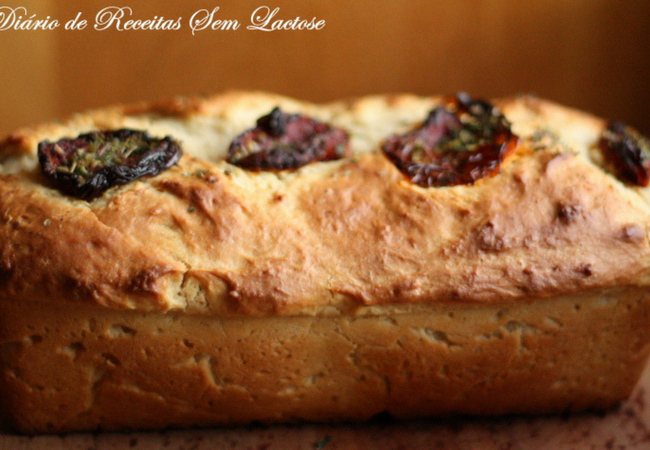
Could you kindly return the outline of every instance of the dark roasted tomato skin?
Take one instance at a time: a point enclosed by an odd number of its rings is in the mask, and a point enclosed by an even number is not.
[[[248,130],[236,137],[230,145],[227,160],[230,163],[251,171],[277,171],[295,169],[316,161],[327,161],[339,159],[349,154],[349,148],[348,144],[349,136],[346,131],[305,116],[298,114],[286,114],[276,107],[268,114],[258,119],[256,127]]]
[[[438,187],[465,184],[472,184],[479,179],[497,174],[503,161],[515,149],[518,138],[511,132],[510,124],[500,111],[490,103],[480,100],[473,100],[465,94],[458,94],[430,112],[428,117],[421,126],[406,134],[391,136],[382,144],[382,151],[412,183],[425,187]]]
[[[650,179],[650,141],[634,129],[619,121],[610,122],[600,138],[599,145],[606,159],[613,167],[619,179],[644,187],[648,186]]]
[[[55,184],[57,188],[69,195],[88,201],[95,199],[112,186],[124,184],[147,175],[155,175],[173,166],[181,157],[182,151],[178,142],[168,137],[159,139],[150,137],[146,132],[128,129],[120,129],[90,132],[71,139],[62,139],[55,142],[43,141],[38,144],[38,157],[42,173]]]

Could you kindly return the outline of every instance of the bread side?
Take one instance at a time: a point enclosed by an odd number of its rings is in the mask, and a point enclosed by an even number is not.
[[[608,408],[627,396],[640,374],[650,347],[650,304],[646,290],[623,288],[516,304],[455,307],[444,305],[385,315],[320,317],[223,318],[110,310],[49,303],[0,304],[0,344],[2,406],[15,428],[25,433],[62,432],[95,429],[156,429],[168,427],[204,426],[303,421],[361,421],[385,412],[399,418],[455,415],[540,414]]]

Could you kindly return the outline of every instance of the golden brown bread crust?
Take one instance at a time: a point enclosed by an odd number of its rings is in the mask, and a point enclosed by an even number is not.
[[[650,245],[647,234],[650,212],[646,190],[625,185],[603,169],[596,146],[605,121],[531,96],[498,101],[521,140],[497,176],[466,186],[427,189],[412,184],[379,152],[379,145],[389,134],[411,130],[440,99],[404,95],[370,97],[319,106],[264,93],[231,93],[210,98],[178,99],[153,105],[120,106],[73,116],[65,122],[20,130],[0,143],[0,410],[18,430],[26,433],[246,423],[250,422],[364,420],[385,410],[398,417],[459,414],[547,413],[609,407],[630,393],[650,351]],[[73,199],[52,188],[36,168],[35,147],[42,139],[55,140],[99,128],[141,128],[153,135],[179,138],[186,152],[177,166],[161,174],[112,189],[92,202]],[[231,139],[276,105],[342,126],[350,132],[353,157],[278,173],[249,173],[223,161]]]
[[[177,100],[161,105],[112,108],[74,117],[67,123],[24,130],[10,136],[0,148],[8,167],[20,153],[32,161],[37,141],[75,135],[93,128],[143,127],[153,134],[170,135],[184,141],[186,152],[179,165],[160,175],[113,189],[93,203],[72,199],[49,187],[35,169],[0,177],[0,297],[15,299],[53,299],[131,309],[227,315],[279,315],[311,313],[343,313],[374,305],[462,302],[496,303],[565,294],[618,285],[646,285],[650,266],[650,247],[647,236],[648,204],[638,192],[609,175],[589,158],[589,148],[595,145],[604,121],[535,98],[524,97],[498,102],[522,139],[514,157],[509,158],[500,174],[470,186],[425,189],[411,184],[377,149],[379,142],[394,131],[403,131],[418,123],[438,100],[403,96],[366,98],[321,107],[266,94],[234,93],[207,99]],[[289,111],[304,112],[350,129],[355,158],[335,162],[315,163],[293,172],[249,173],[222,161],[229,140],[278,103]]]

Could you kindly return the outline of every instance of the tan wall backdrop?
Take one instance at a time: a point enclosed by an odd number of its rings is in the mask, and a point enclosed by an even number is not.
[[[104,7],[116,4],[105,0],[74,2],[59,0],[0,2],[0,6],[24,6],[30,14],[67,21],[80,12],[90,23],[86,30],[23,31],[9,30],[0,32],[0,134],[27,124],[110,103],[154,99],[172,95],[216,92],[233,88],[268,90],[317,101],[381,92],[452,93],[462,89],[476,96],[492,97],[531,92],[611,118],[621,118],[650,134],[649,108],[650,100],[650,2],[645,0],[618,2],[610,0],[428,0],[398,1],[334,0],[327,2],[275,0],[205,1],[125,1],[118,5],[132,8],[132,19],[182,18],[180,31],[97,31],[92,28],[96,14]],[[277,19],[318,17],[327,23],[321,31],[246,31],[253,10],[263,5],[280,8]],[[192,36],[188,20],[196,10],[218,7],[217,18],[239,20],[243,26],[237,31],[201,31]]]

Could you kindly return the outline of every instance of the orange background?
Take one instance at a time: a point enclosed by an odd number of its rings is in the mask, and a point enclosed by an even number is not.
[[[167,1],[126,0],[118,4],[103,0],[79,2],[48,0],[0,1],[0,6],[23,6],[41,19],[49,15],[63,23],[80,13],[91,23],[84,31],[0,31],[0,134],[19,126],[60,117],[74,111],[120,102],[154,99],[177,94],[211,93],[233,88],[269,90],[317,102],[371,93],[412,92],[423,94],[453,93],[463,89],[474,96],[495,97],[528,91],[608,117],[623,119],[650,135],[650,2],[645,0],[618,2],[610,0],[429,0],[333,0],[328,2],[275,0]],[[132,7],[133,19],[182,18],[180,31],[97,31],[91,28],[98,10],[110,5]],[[327,21],[322,31],[246,31],[252,11],[263,5],[281,8],[276,18],[315,17]],[[218,18],[239,20],[243,25],[236,31],[200,31],[193,37],[188,19],[197,9],[212,9],[219,5]]]

